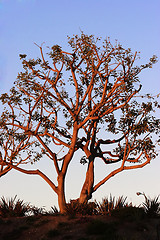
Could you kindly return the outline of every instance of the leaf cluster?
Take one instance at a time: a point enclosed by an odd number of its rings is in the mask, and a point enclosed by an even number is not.
[[[58,45],[54,45],[46,52],[40,47],[41,58],[33,59],[28,59],[26,54],[20,54],[20,58],[23,66],[23,71],[19,73],[15,82],[9,93],[5,93],[0,96],[0,100],[4,106],[4,110],[1,115],[0,120],[0,143],[2,159],[3,165],[10,163],[20,164],[39,160],[45,155],[54,161],[57,171],[59,171],[59,161],[63,162],[65,158],[73,149],[73,153],[79,149],[83,152],[83,156],[80,161],[83,164],[90,164],[90,157],[102,159],[106,164],[122,162],[122,170],[125,166],[124,161],[128,164],[138,164],[143,162],[147,158],[147,162],[151,159],[156,157],[156,144],[152,137],[160,134],[160,119],[155,118],[155,112],[159,106],[158,101],[152,95],[140,96],[141,86],[139,76],[142,70],[152,67],[157,61],[155,54],[146,65],[136,66],[136,60],[140,58],[137,52],[133,53],[130,48],[125,49],[117,42],[113,45],[108,37],[103,42],[101,38],[96,38],[92,35],[87,35],[82,32],[80,36],[76,35],[72,37],[68,37],[68,42],[70,51],[65,51]],[[64,154],[58,157],[60,149],[65,148]],[[108,151],[108,144],[112,146],[112,150]],[[22,151],[27,154],[22,156]],[[114,140],[110,139],[112,135]],[[103,135],[105,139],[101,139]],[[107,147],[107,151],[103,149]]]

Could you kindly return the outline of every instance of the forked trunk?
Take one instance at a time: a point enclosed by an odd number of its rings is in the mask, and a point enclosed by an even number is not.
[[[82,188],[81,193],[79,199],[79,203],[83,203],[87,201],[92,198],[93,189],[94,179],[94,163],[93,159],[90,159],[88,167],[86,174],[86,178]]]

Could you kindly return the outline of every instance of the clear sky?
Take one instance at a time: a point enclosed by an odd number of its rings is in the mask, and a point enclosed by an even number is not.
[[[18,73],[21,69],[21,64],[19,58],[19,53],[26,53],[28,56],[35,57],[39,56],[39,49],[33,44],[36,43],[40,45],[44,42],[49,46],[57,44],[67,49],[67,35],[80,34],[81,30],[88,34],[93,34],[104,38],[109,36],[113,42],[116,38],[126,48],[130,47],[134,51],[141,51],[141,62],[146,63],[153,54],[156,54],[160,60],[160,29],[159,25],[160,21],[160,0],[136,0],[132,1],[126,0],[37,0],[0,0],[0,94],[8,90],[12,87]],[[149,165],[142,169],[135,170],[121,173],[109,181],[93,195],[93,199],[101,200],[102,197],[107,196],[111,193],[116,196],[123,195],[128,196],[128,200],[134,203],[138,203],[142,201],[142,197],[135,196],[137,191],[143,191],[152,197],[160,194],[160,158],[158,158]],[[12,197],[17,194],[18,197],[38,206],[44,206],[49,207],[57,204],[57,199],[56,195],[45,182],[38,177],[28,176],[18,172],[12,171],[0,179],[0,196]],[[84,177],[84,166],[81,166],[78,161],[71,165],[67,179],[67,184],[66,188],[67,194],[67,199],[73,198],[77,198],[80,190],[81,181]],[[151,69],[147,70],[140,76],[143,86],[143,93],[150,92],[154,94],[160,92],[160,61]],[[43,169],[54,179],[51,166],[43,161],[34,168],[39,167]],[[105,174],[105,170],[98,167],[97,174],[97,178]]]

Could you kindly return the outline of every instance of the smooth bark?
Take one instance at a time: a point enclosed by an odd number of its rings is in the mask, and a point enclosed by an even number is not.
[[[62,174],[61,173],[58,177],[58,203],[60,211],[62,214],[65,213],[66,207],[65,190],[65,176]]]
[[[88,169],[87,169],[85,181],[82,188],[79,199],[79,203],[83,203],[87,201],[92,198],[93,189],[94,181],[94,158],[93,160],[91,156],[90,159],[88,166]]]

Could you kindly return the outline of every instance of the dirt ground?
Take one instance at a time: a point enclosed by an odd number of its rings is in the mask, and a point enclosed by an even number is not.
[[[134,221],[136,220],[118,219],[114,217],[106,216],[63,216],[59,215],[57,216],[33,216],[27,217],[5,218],[0,218],[0,240],[46,240],[53,239],[62,240],[69,239],[80,240],[95,239],[99,240],[103,239],[114,240],[159,240],[160,236],[157,235],[160,234],[160,219],[146,219]]]

